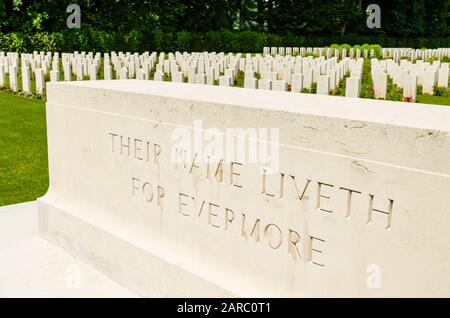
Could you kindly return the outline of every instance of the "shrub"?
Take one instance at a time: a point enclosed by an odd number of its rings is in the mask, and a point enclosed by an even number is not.
[[[443,87],[434,86],[433,89],[433,94],[436,96],[450,96],[450,89]]]

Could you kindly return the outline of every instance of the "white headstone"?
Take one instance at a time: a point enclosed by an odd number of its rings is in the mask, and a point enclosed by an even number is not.
[[[223,86],[228,87],[232,86],[232,80],[230,76],[229,76],[224,75],[219,77],[219,86]]]
[[[18,92],[19,87],[18,80],[17,68],[14,64],[14,66],[10,67],[10,72],[9,76],[10,84],[10,89],[14,92]]]
[[[288,82],[283,80],[277,80],[272,83],[272,90],[277,91],[287,91],[288,87]]]
[[[262,90],[272,90],[272,80],[268,79],[259,79],[258,82],[258,88]]]
[[[44,76],[44,72],[41,68],[37,68],[35,71],[36,83],[36,93],[42,95],[44,92],[45,87]]]
[[[438,81],[437,86],[440,87],[448,88],[449,69],[448,66],[445,68],[440,68],[438,72]]]
[[[31,88],[30,70],[29,67],[22,67],[22,90],[25,94],[29,95],[32,93]]]
[[[104,80],[112,80],[112,69],[111,65],[104,65]]]
[[[182,83],[183,81],[183,73],[181,72],[174,72],[176,73],[172,73],[172,81],[175,82]]]
[[[259,88],[258,87],[258,82],[256,78],[250,77],[246,77],[244,80],[244,88],[255,89]]]
[[[324,95],[329,95],[330,89],[330,76],[328,75],[320,75],[318,79],[317,88],[317,94]]]
[[[415,102],[416,98],[417,90],[417,76],[415,75],[408,75],[408,76],[404,78],[404,85],[403,94],[404,100],[412,102]]]
[[[433,95],[434,93],[434,87],[436,84],[436,71],[433,69],[428,69],[430,70],[426,70],[423,74],[423,94],[428,94]]]
[[[301,74],[294,74],[292,80],[291,92],[293,92],[298,93],[302,91],[303,87],[303,75]]]
[[[388,78],[387,73],[381,72],[377,72],[373,74],[374,93],[375,97],[376,98],[381,99],[385,99],[387,94],[387,90]]]
[[[346,80],[346,91],[345,96],[348,97],[359,97],[360,95],[360,78],[354,77],[348,77]]]

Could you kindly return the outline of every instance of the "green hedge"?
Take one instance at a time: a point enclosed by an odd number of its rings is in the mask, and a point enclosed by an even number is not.
[[[343,36],[323,37],[307,37],[288,34],[282,36],[280,35],[251,32],[212,31],[205,33],[179,32],[169,33],[156,30],[149,33],[144,33],[139,30],[133,30],[129,32],[115,32],[84,30],[68,30],[67,31],[50,33],[44,32],[31,34],[19,33],[0,34],[0,51],[31,52],[35,50],[68,52],[73,51],[95,51],[99,52],[116,51],[142,52],[147,51],[204,51],[243,52],[251,53],[262,52],[264,46],[302,47],[324,47],[336,43],[345,43],[349,45],[360,45],[364,43],[378,44],[384,47],[400,47],[425,48],[450,47],[450,38],[407,38],[403,39],[384,37],[370,37],[351,34]]]

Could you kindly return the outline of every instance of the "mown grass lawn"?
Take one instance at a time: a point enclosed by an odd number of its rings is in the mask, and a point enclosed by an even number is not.
[[[417,95],[416,100],[419,103],[431,104],[440,105],[450,106],[450,96],[441,96],[423,95]]]
[[[48,185],[48,170],[47,151],[45,105],[44,101],[15,95],[7,92],[0,91],[0,206],[5,205],[33,200],[43,195],[47,191]]]

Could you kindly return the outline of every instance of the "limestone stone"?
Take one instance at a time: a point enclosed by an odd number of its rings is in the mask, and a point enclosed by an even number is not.
[[[26,95],[30,95],[32,93],[31,88],[31,84],[30,71],[29,67],[22,67],[22,90]]]
[[[450,112],[446,107],[317,95],[150,81],[85,81],[48,83],[47,117],[50,188],[38,203],[41,236],[140,295],[145,296],[182,297],[450,297],[450,239],[448,233],[450,197]],[[243,139],[245,156],[236,156],[223,145]]]
[[[124,67],[120,69],[120,73],[119,78],[122,80],[128,79],[128,72],[127,68]]]
[[[104,67],[104,80],[112,80],[112,69],[111,65],[105,64]]]
[[[317,94],[324,95],[329,95],[330,89],[330,76],[328,75],[320,75],[318,79],[317,88]]]
[[[440,68],[438,72],[438,81],[437,85],[440,87],[448,88],[449,69],[448,66],[444,68]]]
[[[0,88],[3,88],[5,85],[5,68],[3,64],[0,64]]]
[[[175,82],[182,83],[183,81],[183,73],[181,72],[174,72],[176,73],[172,73],[172,81]]]
[[[376,98],[386,99],[388,78],[386,73],[380,71],[373,74],[374,93],[375,97]]]
[[[259,79],[258,82],[258,88],[262,90],[272,90],[272,84],[273,84],[272,80],[268,79]]]
[[[224,75],[219,77],[219,86],[229,87],[232,86],[232,78],[229,76]]]
[[[202,73],[201,74],[197,74],[196,77],[196,84],[200,84],[205,85],[206,83],[206,74]]]
[[[250,77],[246,77],[244,81],[244,88],[255,89],[259,88],[258,87],[258,80],[256,78]]]
[[[436,83],[436,71],[433,69],[428,70],[424,71],[423,76],[423,93],[433,95],[434,93],[434,91],[433,90]]]
[[[303,87],[303,75],[301,74],[294,74],[292,80],[291,92],[295,92],[298,93],[302,91]]]
[[[272,84],[272,90],[277,91],[287,91],[288,87],[288,82],[283,80],[277,80],[279,81],[274,81]]]
[[[346,91],[345,96],[348,97],[359,97],[360,91],[360,84],[361,86],[360,80],[361,82],[360,78],[356,77],[348,77],[346,80]]]
[[[305,69],[303,75],[303,87],[307,89],[311,89],[313,81],[313,73],[312,69]]]
[[[161,71],[156,71],[154,75],[154,80],[157,81],[164,81],[164,73]]]
[[[44,93],[45,85],[44,77],[44,73],[43,69],[39,68],[38,67],[35,71],[36,85],[36,93],[38,94],[42,94]]]
[[[52,82],[56,82],[60,80],[60,75],[58,70],[56,69],[55,69],[50,72],[50,81]]]
[[[405,100],[413,102],[416,100],[417,88],[417,76],[415,75],[408,75],[408,76],[404,78],[404,83],[403,96]]]
[[[10,84],[10,89],[14,92],[18,92],[19,87],[18,79],[17,68],[16,66],[12,66],[11,68],[10,66],[10,72],[9,76]]]

